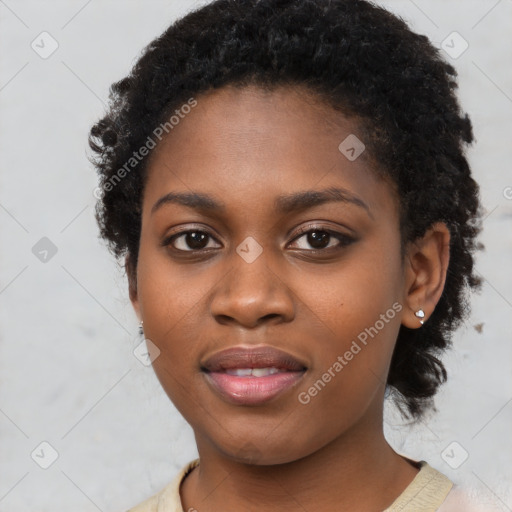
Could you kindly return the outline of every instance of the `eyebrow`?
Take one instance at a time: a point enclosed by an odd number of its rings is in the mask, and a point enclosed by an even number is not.
[[[352,204],[364,209],[371,218],[374,219],[373,215],[368,205],[361,199],[346,189],[333,187],[322,190],[308,190],[285,195],[278,196],[274,202],[274,207],[277,213],[286,214],[303,211],[329,202],[340,202]],[[206,194],[197,192],[171,192],[158,199],[151,209],[151,215],[164,205],[172,203],[188,207],[207,212],[218,213],[216,214],[225,213],[226,209],[225,203],[221,202]]]

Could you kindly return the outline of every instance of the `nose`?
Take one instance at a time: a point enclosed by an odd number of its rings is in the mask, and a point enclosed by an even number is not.
[[[271,269],[263,253],[254,261],[249,263],[234,252],[230,270],[215,288],[211,305],[211,313],[219,324],[236,324],[249,328],[253,328],[265,322],[281,323],[290,321],[294,318],[295,310],[292,290],[275,270]]]

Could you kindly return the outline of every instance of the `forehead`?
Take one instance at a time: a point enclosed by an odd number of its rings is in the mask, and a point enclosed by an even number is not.
[[[395,208],[391,187],[379,178],[373,169],[374,164],[365,149],[356,160],[350,158],[338,148],[346,139],[350,142],[362,138],[357,119],[346,117],[303,89],[282,87],[271,91],[252,86],[237,88],[229,86],[196,97],[197,105],[180,116],[179,121],[154,149],[147,167],[147,180],[144,199],[144,210],[146,214],[163,194],[173,191],[197,191],[213,195],[223,202],[248,211],[253,203],[274,205],[274,198],[295,191],[341,187],[360,197],[374,210]]]

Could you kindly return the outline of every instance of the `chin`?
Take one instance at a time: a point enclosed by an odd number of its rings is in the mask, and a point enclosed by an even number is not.
[[[250,465],[261,466],[284,464],[290,463],[306,457],[321,447],[311,446],[309,450],[305,446],[299,439],[294,439],[293,443],[289,440],[285,441],[279,440],[275,443],[271,443],[264,438],[252,441],[243,438],[239,443],[233,442],[228,446],[215,443],[218,449],[226,457],[236,462]]]

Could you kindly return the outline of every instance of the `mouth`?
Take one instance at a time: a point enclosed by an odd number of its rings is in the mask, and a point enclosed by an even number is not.
[[[212,390],[223,399],[238,405],[258,405],[269,401],[298,384],[307,370],[306,365],[290,354],[270,346],[250,347],[239,347],[226,349],[213,355],[201,364],[201,370]]]

